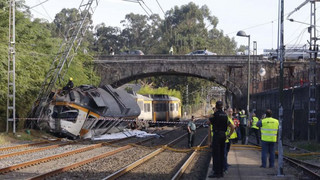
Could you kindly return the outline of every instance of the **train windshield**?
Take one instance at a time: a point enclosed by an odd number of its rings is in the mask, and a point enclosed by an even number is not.
[[[53,118],[57,118],[62,119],[73,122],[75,122],[79,113],[80,112],[76,109],[68,106],[55,106],[53,111],[54,111],[52,115]]]

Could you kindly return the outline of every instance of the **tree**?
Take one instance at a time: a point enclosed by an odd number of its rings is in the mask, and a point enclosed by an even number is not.
[[[18,8],[16,12],[16,94],[16,108],[20,118],[26,117],[39,92],[42,83],[48,71],[52,61],[56,55],[62,41],[61,36],[56,31],[55,24],[45,22],[40,19],[30,20],[30,15],[28,11],[22,11]],[[0,127],[4,128],[6,116],[7,90],[7,84],[8,36],[8,11],[7,4],[2,0],[0,0],[0,65],[0,118],[1,120]],[[90,36],[84,40],[66,76],[73,76],[75,80],[75,85],[86,84],[91,84],[95,85],[99,84],[99,78],[93,73],[92,58],[92,54],[80,50],[84,49],[88,49],[89,40],[92,39],[92,33],[88,32]],[[21,0],[18,7],[25,7]],[[60,86],[63,86],[65,82],[61,82]],[[73,10],[69,12],[74,12]]]
[[[125,43],[125,39],[120,36],[121,31],[120,28],[108,26],[107,28],[104,23],[101,24],[96,26],[95,40],[93,50],[99,53],[108,54],[109,48],[109,47],[113,47],[114,51],[119,51]]]

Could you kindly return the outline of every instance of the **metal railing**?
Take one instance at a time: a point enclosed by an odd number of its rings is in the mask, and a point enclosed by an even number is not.
[[[297,72],[293,74],[290,74],[286,76],[285,75],[283,81],[284,83],[284,89],[288,89],[292,88],[299,87],[309,86],[309,71],[307,70],[308,71],[303,71]],[[259,93],[272,90],[275,90],[279,88],[279,76],[276,76],[276,77],[262,81],[257,82],[253,82],[252,87],[251,85],[252,91],[251,92],[255,93]],[[317,71],[316,75],[317,83],[319,83],[320,81],[320,71]]]

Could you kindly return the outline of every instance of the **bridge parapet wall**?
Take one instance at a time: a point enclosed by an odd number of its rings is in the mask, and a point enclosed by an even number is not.
[[[94,63],[96,71],[101,77],[101,81],[100,85],[107,84],[111,84],[116,87],[136,79],[152,76],[166,75],[191,76],[202,78],[215,82],[227,88],[231,92],[236,95],[245,95],[247,87],[248,57],[246,56],[200,56],[175,55],[146,55],[142,56],[103,56],[95,57]],[[265,60],[260,56],[251,56],[251,78],[252,82],[262,81],[268,79],[270,79],[279,75],[279,63],[275,61]],[[288,61],[284,63],[284,75],[287,76],[294,75],[295,72],[301,71],[307,69],[309,64],[308,62]],[[259,76],[258,72],[261,67],[265,68],[267,73],[263,78]],[[257,87],[251,86],[252,89]]]

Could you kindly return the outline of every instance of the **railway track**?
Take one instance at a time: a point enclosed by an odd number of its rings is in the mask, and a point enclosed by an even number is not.
[[[60,179],[72,177],[72,179],[101,179],[106,177],[106,173],[110,174],[120,168],[122,168],[145,156],[155,150],[155,148],[167,150],[173,147],[161,148],[174,138],[186,132],[186,131],[179,128],[170,128],[173,130],[162,130],[158,137],[150,137],[142,139],[132,138],[127,138],[123,140],[117,140],[109,142],[98,142],[93,143],[89,141],[80,141],[62,142],[58,141],[52,142],[45,142],[29,144],[3,148],[1,152],[7,152],[0,155],[0,179]],[[182,155],[183,161],[187,159],[186,154],[191,155],[192,153],[177,153]],[[12,153],[10,149],[20,149],[20,150]],[[104,167],[109,167],[106,171],[101,172]],[[168,151],[165,156],[171,157]],[[185,147],[187,145],[186,140],[183,142]],[[58,143],[56,144],[49,144],[51,143]],[[31,147],[33,149],[27,149]],[[186,151],[190,152],[190,149]],[[192,155],[194,157],[196,153]]]
[[[144,157],[122,168],[107,176],[103,179],[148,179],[169,179],[174,177],[174,175],[176,180],[182,175],[184,170],[189,166],[187,166],[194,157],[196,153],[192,154],[196,149],[172,149],[175,148],[179,148],[186,147],[187,141],[187,133],[186,133],[157,149],[152,152]],[[199,145],[203,143],[206,138],[207,133],[207,129],[201,129],[197,136],[201,136],[201,142]]]
[[[58,175],[50,177],[46,177],[46,179],[64,179],[72,177],[72,179],[102,179],[116,171],[127,166],[127,165],[135,162],[154,151],[156,147],[160,148],[179,135],[183,134],[181,130],[171,132],[163,137],[164,138],[155,139],[153,143],[149,141],[139,145],[129,144],[135,147],[130,148],[123,151],[115,154],[111,156],[100,158],[99,160],[90,162],[90,163],[83,165],[73,169],[68,169]],[[186,147],[188,141],[184,141]],[[160,140],[165,139],[168,142],[162,141]],[[168,157],[172,154],[166,154]],[[185,156],[185,153],[182,154]]]
[[[290,164],[290,165],[298,170],[300,170],[304,173],[311,179],[320,179],[320,166],[303,161],[297,159],[292,157],[289,157],[290,154],[283,156],[284,161]],[[284,146],[298,150],[298,153],[302,154],[308,152],[306,153],[315,154],[311,152],[303,149],[294,147],[290,145],[284,144]],[[254,145],[258,147],[257,148],[261,149],[257,144],[250,141],[248,142]],[[278,154],[276,151],[276,155]],[[295,155],[297,155],[296,153]]]
[[[286,156],[284,156],[284,160],[286,161],[296,168],[303,170],[303,172],[307,174],[307,175],[313,179],[320,179],[320,166],[309,163],[293,158]]]
[[[16,159],[25,159],[21,156],[26,156],[26,151],[28,151],[28,156],[34,154],[34,156],[29,158],[32,160],[19,161],[19,163],[15,163],[19,160],[17,160],[12,163],[12,158],[7,158],[13,156],[13,153],[6,154],[4,158],[0,160],[0,164],[6,166],[0,169],[0,179],[26,179],[36,177],[36,176],[45,172],[52,171],[56,169],[55,167],[62,167],[60,166],[67,163],[71,164],[75,162],[81,161],[83,159],[89,159],[97,156],[106,152],[118,150],[118,148],[114,146],[120,146],[125,140],[127,145],[138,140],[131,140],[135,138],[128,138],[120,140],[116,140],[109,142],[103,142],[95,144],[88,142],[82,144],[78,144],[81,142],[70,142],[71,145],[67,145],[67,142],[64,146],[73,146],[73,150],[66,148],[62,148],[60,152],[53,155],[43,155],[46,157],[40,157],[39,152],[43,153],[45,151],[57,151],[57,148],[61,148],[62,145],[53,147],[54,146],[50,146],[41,148],[36,148],[33,153],[28,150],[24,150],[15,153]],[[132,145],[128,145],[119,150],[124,150],[130,146],[133,147]],[[142,141],[147,141],[153,138],[146,138]],[[171,131],[166,131],[167,134]],[[97,158],[103,158],[101,156]],[[34,152],[37,152],[36,155]]]

